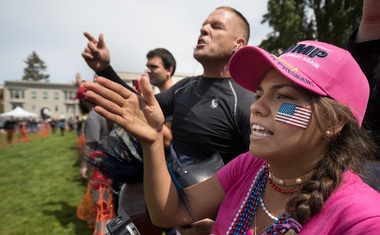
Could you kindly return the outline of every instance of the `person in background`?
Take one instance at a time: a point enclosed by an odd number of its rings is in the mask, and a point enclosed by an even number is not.
[[[27,118],[22,118],[21,121],[18,122],[19,138],[20,140],[22,137],[23,141],[28,141],[28,136],[27,136],[29,128],[29,123]]]
[[[83,148],[83,152],[81,157],[81,161],[80,174],[83,178],[88,178],[89,174],[88,169],[88,159],[91,153],[97,150],[102,149],[108,149],[108,135],[113,126],[111,122],[106,119],[98,114],[93,110],[94,104],[92,101],[86,99],[84,95],[85,89],[84,87],[79,87],[76,96],[73,98],[79,100],[79,108],[82,115],[86,115],[87,117],[84,124],[84,128],[85,144]]]
[[[370,86],[370,96],[364,120],[364,127],[369,130],[378,147],[374,161],[374,162],[366,162],[366,170],[363,180],[378,191],[380,192],[380,1],[376,0],[364,0],[362,18],[359,27],[352,34],[349,39],[348,45],[348,49],[356,60],[360,66],[367,78]]]
[[[75,125],[77,137],[77,148],[79,151],[80,152],[82,151],[83,147],[85,144],[85,137],[83,132],[83,128],[86,117],[86,115],[79,114],[75,116]]]
[[[153,225],[150,220],[147,212],[145,203],[142,176],[143,169],[141,164],[141,170],[137,171],[131,171],[126,169],[131,163],[130,157],[135,149],[130,149],[134,142],[137,146],[137,151],[141,151],[141,146],[121,128],[116,125],[109,135],[109,143],[110,147],[107,153],[108,157],[102,160],[107,163],[101,163],[101,165],[113,166],[108,169],[101,167],[99,168],[113,180],[113,190],[117,192],[114,198],[116,203],[115,208],[121,207],[130,217],[142,235],[162,235],[163,229]],[[173,77],[176,67],[176,62],[174,57],[166,48],[157,48],[147,52],[147,61],[146,66],[151,84],[159,88],[160,92],[170,88],[173,84],[172,75]],[[164,130],[164,145],[166,150],[169,146],[172,137],[170,127],[171,121],[171,117],[167,117],[165,121]],[[97,42],[90,34],[85,33],[85,36],[92,42]],[[105,45],[102,35],[99,38],[99,44]],[[114,175],[115,172],[122,172],[122,175]],[[113,157],[120,161],[112,161]],[[133,181],[130,178],[139,178]],[[116,171],[116,168],[121,170]]]
[[[146,66],[147,68],[147,73],[151,84],[157,87],[161,92],[166,90],[170,88],[174,84],[172,78],[175,72],[176,66],[176,62],[173,55],[165,48],[157,48],[148,52],[146,56],[147,60]]]
[[[99,235],[107,233],[106,223],[110,221],[114,216],[112,193],[110,189],[111,181],[96,169],[89,165],[89,159],[94,158],[94,154],[98,151],[107,151],[108,147],[108,136],[113,127],[113,123],[105,118],[96,113],[93,109],[94,105],[92,101],[86,99],[84,93],[86,89],[82,86],[78,88],[76,96],[73,98],[79,100],[79,108],[82,115],[86,116],[83,133],[85,140],[81,156],[80,174],[83,178],[88,180],[88,188],[92,188],[92,195],[94,206],[96,210],[95,226],[94,235]]]
[[[81,115],[76,115],[75,118],[76,129],[77,135],[78,137],[82,135],[83,129],[83,122],[84,122],[82,118],[81,119]]]
[[[13,137],[15,131],[17,126],[17,122],[15,120],[13,116],[9,116],[4,124],[4,130],[6,131],[7,139],[7,143],[10,144],[12,143]]]
[[[36,118],[32,117],[29,117],[28,120],[29,131],[33,133],[36,132],[37,127],[37,123]]]
[[[160,93],[168,89],[173,86],[174,82],[172,76],[173,78],[176,68],[176,61],[173,55],[167,49],[163,48],[157,48],[148,52],[146,56],[147,60],[146,66],[147,68],[147,73],[151,84],[159,89]],[[171,126],[172,116],[168,116],[165,120],[164,133],[164,145],[168,152],[169,145],[172,139]]]
[[[73,117],[71,117],[73,116],[69,117],[68,122],[68,127],[70,132],[74,130],[74,124],[75,122]]]
[[[204,73],[200,76],[188,77],[179,81],[170,88],[155,95],[166,117],[173,116],[172,131],[171,155],[168,161],[169,167],[215,160],[219,165],[214,164],[210,167],[196,167],[196,169],[203,169],[202,173],[198,174],[191,172],[187,175],[208,175],[204,177],[197,177],[203,180],[218,168],[232,160],[237,155],[248,150],[249,142],[249,107],[254,98],[254,93],[242,88],[233,81],[228,70],[228,63],[232,55],[241,47],[248,43],[250,32],[249,24],[244,16],[238,11],[230,7],[224,6],[217,8],[206,18],[201,27],[199,36],[192,56],[203,66]],[[99,37],[98,41],[91,39],[82,55],[89,66],[99,75],[117,82],[121,80],[110,65],[110,54],[104,42]],[[197,235],[202,229],[204,234],[209,234],[212,223],[211,219],[201,223],[197,223],[197,227],[189,226],[179,229],[183,233],[189,234],[191,229]],[[175,185],[180,188],[189,186],[194,181],[185,184],[181,182]],[[180,173],[173,173],[173,180],[181,180]]]
[[[153,234],[162,235],[163,229],[153,225],[150,220],[149,216],[147,212],[144,194],[143,182],[142,181],[138,183],[125,183],[122,188],[120,193],[119,204],[127,213],[132,219],[139,231],[143,235],[155,235]],[[170,88],[173,84],[172,76],[174,75],[176,67],[176,62],[174,56],[166,48],[157,48],[148,52],[146,56],[147,60],[146,66],[147,68],[147,73],[152,85],[155,86],[162,92]],[[170,130],[172,118],[170,115],[170,117],[166,117],[164,127],[164,146],[167,152],[169,147],[172,138],[171,129]]]
[[[189,207],[181,203],[166,166],[164,152],[162,145],[162,125],[164,118],[159,104],[153,95],[147,77],[142,75],[141,84],[144,101],[128,90],[102,77],[97,77],[96,82],[83,81],[82,83],[88,90],[86,97],[96,103],[95,111],[105,117],[112,119],[130,133],[140,140],[143,147],[144,159],[144,184],[147,205],[153,222],[160,226],[177,226],[216,216],[211,234],[369,234],[378,234],[380,227],[380,194],[363,182],[359,176],[363,163],[367,157],[372,156],[374,144],[367,132],[361,127],[369,98],[369,87],[367,79],[356,62],[348,51],[326,43],[315,41],[302,41],[290,47],[280,56],[275,56],[260,48],[253,46],[247,46],[238,50],[231,59],[229,69],[234,80],[243,87],[256,93],[256,101],[250,106],[250,143],[249,152],[240,155],[208,179],[185,189]]]
[[[162,234],[163,230],[153,225],[150,220],[146,209],[146,205],[144,197],[143,182],[135,184],[131,184],[125,183],[121,191],[119,203],[132,218],[138,218],[133,220],[142,235]],[[146,54],[147,61],[146,65],[147,69],[147,73],[152,85],[157,87],[161,93],[173,85],[173,81],[172,76],[174,75],[176,68],[176,61],[173,55],[166,48],[155,48]],[[164,132],[164,145],[165,149],[168,149],[172,139],[171,126],[172,117],[168,117],[165,119]]]
[[[51,133],[55,133],[56,132],[57,122],[55,119],[56,118],[51,118],[50,121],[50,125]]]
[[[61,136],[64,136],[65,128],[65,122],[66,122],[64,118],[60,118],[59,122],[58,123],[60,130]]]

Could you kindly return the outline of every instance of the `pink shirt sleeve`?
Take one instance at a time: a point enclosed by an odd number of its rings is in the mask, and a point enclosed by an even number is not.
[[[223,188],[226,193],[230,190],[232,186],[236,184],[241,178],[244,174],[252,172],[257,172],[264,163],[263,160],[253,156],[249,151],[240,155],[234,159],[221,169],[217,173],[218,178]]]

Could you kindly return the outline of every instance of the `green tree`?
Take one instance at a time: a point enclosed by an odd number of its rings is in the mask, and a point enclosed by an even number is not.
[[[28,58],[24,61],[27,65],[27,66],[24,70],[24,75],[22,79],[22,80],[31,81],[39,81],[44,80],[48,82],[49,75],[47,74],[43,74],[43,73],[47,68],[44,61],[41,60],[37,54],[33,51],[33,53],[27,57]]]
[[[330,43],[343,48],[346,48],[347,39],[350,34],[359,24],[362,10],[362,0],[272,0],[268,0],[268,13],[265,14],[261,23],[267,23],[274,30],[267,35],[267,39],[263,40],[259,46],[275,54],[279,54],[293,44],[302,40],[316,40]]]

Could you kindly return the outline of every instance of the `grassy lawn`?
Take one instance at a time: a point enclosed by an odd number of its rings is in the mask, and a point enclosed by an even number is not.
[[[0,234],[9,235],[40,235],[44,234],[55,235],[81,235],[92,234],[92,230],[87,228],[86,222],[79,220],[76,216],[76,208],[86,190],[86,182],[78,176],[79,168],[78,154],[76,150],[76,136],[75,131],[71,132],[67,132],[62,137],[59,132],[50,135],[44,138],[38,133],[28,135],[28,142],[18,138],[17,133],[14,137],[15,142],[10,145],[5,144],[5,133],[0,134],[0,228]]]

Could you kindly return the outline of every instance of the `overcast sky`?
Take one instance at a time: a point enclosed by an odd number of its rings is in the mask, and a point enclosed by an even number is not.
[[[264,39],[269,31],[268,26],[261,24],[263,14],[267,11],[267,0],[262,0],[0,0],[0,84],[7,80],[21,80],[26,66],[25,59],[35,51],[48,67],[45,73],[50,75],[50,82],[61,83],[70,83],[75,80],[75,75],[78,71],[82,75],[82,79],[91,80],[94,73],[88,68],[81,55],[87,43],[87,39],[83,36],[83,32],[87,31],[97,37],[100,33],[104,34],[105,41],[111,52],[111,63],[116,71],[123,71],[144,73],[146,60],[146,53],[150,50],[157,47],[163,47],[172,52],[177,62],[177,73],[198,74],[202,73],[202,67],[193,59],[192,52],[198,38],[201,25],[210,13],[217,7],[224,5],[233,7],[241,12],[249,21],[251,28],[251,37],[248,45],[257,45]]]

